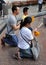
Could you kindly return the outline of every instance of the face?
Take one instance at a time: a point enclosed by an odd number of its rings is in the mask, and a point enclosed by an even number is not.
[[[17,8],[16,13],[16,15],[18,15],[20,10],[18,6]]]
[[[28,15],[28,11],[24,13],[26,14],[24,15]]]
[[[14,11],[14,14],[17,15],[19,14],[19,7],[16,8],[18,9]]]
[[[28,11],[26,13],[28,16]]]

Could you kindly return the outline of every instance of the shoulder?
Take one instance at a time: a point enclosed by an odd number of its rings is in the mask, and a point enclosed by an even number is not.
[[[28,39],[32,40],[33,39],[33,35],[30,29],[24,27],[24,28],[21,29],[21,33],[22,33],[24,37],[25,35]]]
[[[8,17],[8,24],[9,22],[12,26],[13,25],[17,23],[17,21],[15,17],[16,16],[10,15]]]
[[[29,28],[24,27],[21,29],[22,33],[30,34],[29,33],[31,34],[31,30],[27,29]]]
[[[23,19],[27,16],[23,15],[22,18]]]
[[[11,14],[11,15],[8,16],[8,20],[15,21],[16,21],[16,20],[15,16]]]
[[[23,21],[28,15],[25,16],[24,14],[22,17]]]

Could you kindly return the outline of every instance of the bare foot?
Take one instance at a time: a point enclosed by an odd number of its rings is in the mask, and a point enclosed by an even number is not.
[[[14,60],[15,59],[20,60],[23,59],[17,54],[13,55]]]

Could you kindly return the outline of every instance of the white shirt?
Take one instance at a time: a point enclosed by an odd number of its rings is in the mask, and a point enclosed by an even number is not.
[[[31,30],[29,30],[27,27],[24,27],[20,31],[18,35],[18,39],[19,41],[18,41],[18,47],[22,49],[28,49],[31,46],[22,38],[22,36],[27,38],[26,40],[29,42],[33,39],[33,36]],[[22,33],[22,36],[21,35],[20,32]],[[30,40],[30,41],[28,41],[28,40]],[[27,40],[27,39],[29,39]]]
[[[43,3],[43,0],[38,0],[38,3],[41,4]]]

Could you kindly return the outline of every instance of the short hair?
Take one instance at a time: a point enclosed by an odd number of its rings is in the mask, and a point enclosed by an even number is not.
[[[24,7],[23,9],[23,13],[27,12],[29,8],[28,7]]]
[[[16,9],[17,11],[17,6],[13,5],[12,7],[12,11],[13,13]]]

